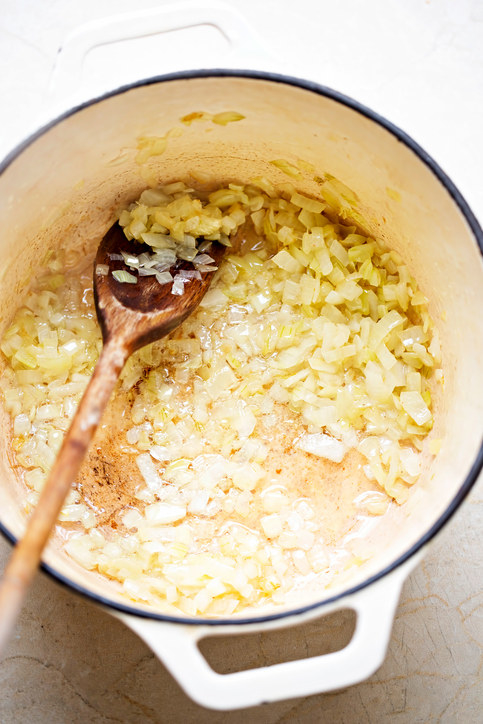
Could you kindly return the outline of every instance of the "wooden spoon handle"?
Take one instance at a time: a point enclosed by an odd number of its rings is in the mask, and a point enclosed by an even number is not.
[[[0,582],[0,655],[4,649],[17,618],[25,595],[38,567],[42,553],[68,493],[74,481],[120,373],[129,354],[125,347],[112,337],[104,346],[94,371],[67,433],[60,451],[40,496],[39,500],[28,522],[25,534],[17,543]]]

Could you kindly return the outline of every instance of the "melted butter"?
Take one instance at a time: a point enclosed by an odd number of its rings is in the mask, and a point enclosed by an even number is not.
[[[329,584],[332,573],[345,570],[354,558],[356,547],[377,521],[373,516],[365,514],[361,503],[380,488],[366,478],[363,468],[365,461],[357,451],[349,450],[340,464],[297,449],[294,442],[305,430],[298,415],[282,404],[276,403],[270,413],[259,415],[254,435],[266,446],[266,456],[262,464],[264,475],[251,493],[250,503],[243,512],[218,503],[230,487],[230,483],[219,483],[219,496],[211,495],[206,512],[188,513],[186,519],[193,532],[193,551],[210,551],[214,541],[236,529],[263,536],[262,520],[270,511],[264,503],[265,496],[276,491],[282,492],[289,506],[295,513],[303,502],[312,510],[311,527],[328,571],[325,582]],[[77,479],[76,486],[84,501],[95,514],[96,525],[111,539],[129,532],[123,527],[122,518],[127,509],[136,508],[142,512],[145,505],[137,495],[146,484],[135,461],[141,450],[127,442],[126,433],[133,427],[132,408],[138,393],[138,386],[126,390],[119,384],[105,412]],[[191,397],[196,373],[182,367],[189,359],[190,353],[171,353],[168,339],[165,344],[166,353],[161,363],[166,381],[175,383],[179,413],[190,416],[192,410]],[[199,337],[202,349],[222,349],[223,338],[217,334],[231,324],[243,325],[248,310],[243,305],[232,303],[224,321],[201,327]],[[86,316],[95,316],[90,275],[85,274],[81,304]],[[306,575],[292,571],[292,588],[297,591],[317,579],[318,585],[325,580],[313,572]],[[82,529],[76,524],[60,524],[57,528],[58,541],[65,542],[73,532]],[[254,249],[250,238],[239,234],[234,241],[234,250]],[[220,453],[206,436],[203,440],[203,454]],[[162,479],[168,464],[156,462],[159,474]],[[169,339],[184,339],[182,330],[176,330]],[[67,272],[66,282],[79,271],[74,269]],[[162,490],[157,499],[163,499]]]
[[[365,514],[362,502],[381,488],[366,478],[363,468],[365,460],[356,450],[349,450],[340,464],[299,450],[293,443],[305,430],[298,415],[282,404],[275,404],[269,415],[260,415],[254,434],[265,446],[267,454],[262,464],[264,476],[253,491],[250,504],[242,513],[222,504],[214,515],[209,506],[217,505],[216,495],[211,498],[206,513],[188,513],[186,520],[191,526],[195,543],[193,550],[208,551],[214,540],[237,528],[263,536],[261,520],[270,512],[264,504],[264,496],[276,490],[282,492],[288,505],[295,511],[302,500],[313,510],[312,527],[318,544],[322,543],[329,567],[334,572],[343,570],[354,557],[353,547],[376,522],[374,516]],[[105,412],[86,459],[77,478],[77,487],[87,505],[94,511],[97,524],[109,539],[125,531],[122,521],[123,513],[131,507],[142,511],[145,506],[136,493],[146,485],[136,463],[140,450],[126,441],[126,434],[133,425],[131,411],[138,392],[137,386],[127,392],[119,385]],[[168,339],[165,345],[166,354],[162,362],[166,381],[171,382],[176,379],[175,390],[179,410],[186,415],[191,414],[191,398],[195,374],[185,371],[180,375],[180,366],[189,359],[189,353],[172,355]],[[229,308],[226,319],[202,328],[199,335],[202,348],[221,349],[223,344],[221,332],[230,324],[242,325],[247,314],[244,304],[233,304]],[[92,313],[92,289],[87,285],[82,296],[83,305]],[[59,527],[60,539],[65,540],[79,526],[65,524]],[[297,589],[304,586],[313,576],[294,575],[293,587]],[[218,453],[207,437],[203,442],[203,454]],[[235,241],[236,248],[242,250],[250,242],[240,235]],[[156,462],[160,477],[165,473],[168,463]],[[170,338],[184,338],[180,328]],[[226,491],[226,485],[220,484],[220,498]],[[166,491],[172,487],[167,482]]]
[[[349,450],[341,463],[335,463],[300,450],[293,445],[294,441],[304,430],[296,415],[280,404],[271,418],[277,420],[272,428],[262,426],[258,436],[266,446],[268,453],[262,466],[266,474],[253,492],[254,499],[246,515],[222,510],[206,518],[201,514],[188,514],[188,521],[193,524],[195,536],[201,551],[212,541],[214,529],[220,534],[233,523],[255,532],[261,530],[261,519],[269,513],[263,503],[264,495],[275,489],[283,492],[294,510],[301,501],[308,502],[314,511],[319,540],[334,552],[345,536],[353,531],[347,542],[358,536],[362,521],[370,521],[374,517],[361,514],[359,503],[360,497],[378,490],[377,485],[368,481],[363,471],[364,459],[356,450]],[[140,451],[126,442],[126,431],[132,427],[131,412],[135,391],[124,392],[118,389],[103,417],[87,457],[78,476],[77,486],[85,501],[95,513],[97,522],[105,531],[123,529],[121,518],[124,511],[132,507],[142,510],[144,505],[135,494],[145,484],[135,460]],[[168,465],[160,463],[158,467],[161,479]],[[205,440],[206,451],[211,452],[209,442]]]

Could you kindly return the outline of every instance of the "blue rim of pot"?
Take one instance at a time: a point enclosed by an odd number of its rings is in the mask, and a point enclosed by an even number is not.
[[[269,82],[296,87],[330,99],[349,108],[381,126],[411,150],[427,167],[447,191],[461,212],[472,232],[483,258],[483,231],[466,201],[453,182],[427,152],[406,133],[382,116],[347,96],[315,82],[269,72],[239,70],[212,69],[186,71],[157,76],[127,84],[78,105],[46,124],[14,148],[0,164],[0,175],[28,147],[52,128],[83,109],[136,88],[165,82],[206,78],[238,78]],[[483,466],[483,440],[474,461],[461,486],[445,510],[427,531],[406,551],[392,563],[360,583],[324,600],[281,612],[258,616],[213,619],[173,616],[138,608],[133,605],[123,604],[92,592],[61,574],[46,563],[41,563],[41,569],[48,574],[58,583],[82,596],[103,606],[125,614],[129,614],[148,619],[188,625],[227,626],[262,623],[297,616],[319,609],[322,616],[324,607],[331,605],[366,588],[401,566],[430,542],[455,513],[475,483]],[[0,522],[0,531],[12,544],[16,543],[16,537]]]

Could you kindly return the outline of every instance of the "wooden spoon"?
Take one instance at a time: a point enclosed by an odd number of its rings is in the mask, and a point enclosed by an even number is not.
[[[154,276],[139,276],[136,284],[117,282],[111,274],[113,270],[125,268],[123,262],[111,260],[110,254],[118,254],[121,250],[137,255],[147,249],[144,245],[127,240],[120,226],[116,223],[108,232],[99,246],[95,263],[109,266],[109,275],[94,274],[94,294],[97,313],[103,336],[103,349],[50,474],[28,523],[24,537],[16,544],[0,585],[0,649],[1,653],[18,616],[26,591],[38,567],[41,555],[67,495],[74,481],[120,373],[129,356],[141,347],[166,335],[183,322],[196,308],[208,289],[213,277],[213,272],[202,273],[202,280],[188,280],[183,295],[172,295],[172,283],[160,285]],[[218,265],[225,251],[222,245],[213,243],[209,253]],[[194,269],[190,263],[183,262],[178,269]]]

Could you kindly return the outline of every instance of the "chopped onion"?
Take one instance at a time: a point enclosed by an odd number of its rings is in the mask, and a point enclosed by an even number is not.
[[[400,394],[401,403],[403,408],[418,425],[424,425],[431,421],[432,417],[431,413],[420,393],[417,391],[402,391]]]
[[[163,502],[159,502],[154,504],[147,506],[144,512],[147,522],[152,525],[165,525],[176,522],[182,519],[186,516],[186,508],[182,506],[172,505]]]
[[[141,255],[113,254],[110,260],[137,271],[115,270],[128,280],[151,275],[180,295],[191,281],[218,269],[209,252],[214,241],[227,245],[247,220],[240,251],[232,245],[199,308],[173,335],[134,354],[122,374],[119,394],[127,395],[119,444],[135,460],[140,476],[131,505],[115,513],[118,525],[106,535],[77,489],[72,491],[61,514],[70,529],[66,552],[82,566],[114,579],[125,596],[175,614],[223,616],[262,604],[282,605],[311,579],[319,589],[337,580],[332,544],[323,543],[325,531],[317,497],[302,498],[293,481],[299,472],[286,466],[278,431],[284,430],[284,446],[294,447],[292,459],[314,463],[313,455],[338,464],[351,447],[364,458],[363,470],[371,483],[355,503],[362,514],[382,515],[392,500],[402,502],[421,472],[422,449],[436,455],[442,441],[422,442],[432,426],[430,381],[442,379],[440,343],[427,311],[427,301],[399,257],[354,225],[359,220],[355,194],[330,176],[317,179],[322,198],[310,198],[287,183],[276,188],[262,177],[246,185],[231,183],[201,199],[181,181],[148,190],[119,217],[127,238],[147,245]],[[5,407],[12,419],[12,448],[27,487],[26,512],[35,504],[101,349],[101,337],[88,289],[92,280],[66,272],[61,262],[53,259],[47,274],[39,279],[0,342],[7,361],[1,382]],[[308,171],[305,163],[278,159],[273,165],[293,179]],[[140,143],[139,153],[147,157],[162,152],[167,139],[145,138]],[[335,558],[340,569],[357,565],[347,545],[341,540]],[[281,461],[276,479],[268,475],[274,456]]]
[[[330,460],[337,463],[341,462],[346,454],[346,450],[344,444],[340,441],[330,436],[323,433],[318,433],[308,434],[303,435],[296,441],[295,446],[304,451]]]
[[[196,265],[202,264],[205,265],[213,263],[215,261],[212,257],[205,253],[203,253],[196,256],[195,266]]]
[[[200,272],[213,272],[217,270],[218,268],[217,266],[201,264],[196,264],[196,269]]]
[[[120,252],[125,263],[125,264],[131,267],[135,267],[135,268],[139,267],[139,258],[136,256],[123,251]]]
[[[177,273],[177,277],[180,278],[188,280],[188,281],[192,279],[201,279],[201,275],[198,271],[194,270],[186,270],[182,269]]]
[[[265,534],[269,538],[276,538],[281,534],[283,529],[282,522],[279,515],[273,513],[273,514],[265,516],[261,519],[261,525]]]
[[[173,281],[173,277],[171,273],[169,271],[166,271],[162,272],[156,272],[155,274],[157,282],[162,285],[169,283]]]
[[[172,289],[172,294],[177,295],[182,295],[184,292],[184,284],[185,284],[187,280],[177,274],[174,278]]]
[[[128,283],[133,284],[137,283],[137,277],[131,274],[125,270],[116,270],[111,273],[115,280],[121,283]]]

